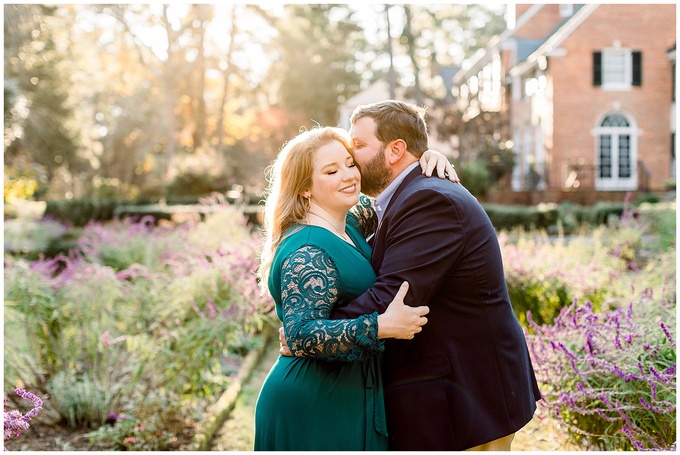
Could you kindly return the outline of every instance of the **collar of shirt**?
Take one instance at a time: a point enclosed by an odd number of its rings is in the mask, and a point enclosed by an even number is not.
[[[415,167],[419,165],[418,160],[410,165],[391,182],[386,189],[377,196],[374,201],[374,206],[379,223],[380,223],[390,201],[396,190],[406,177]]]

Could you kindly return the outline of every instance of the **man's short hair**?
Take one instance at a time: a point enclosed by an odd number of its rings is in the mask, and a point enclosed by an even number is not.
[[[375,136],[385,145],[397,139],[402,139],[406,143],[408,152],[419,158],[428,148],[428,140],[427,125],[425,121],[425,109],[412,104],[396,100],[388,100],[359,106],[353,112],[350,120],[352,124],[362,117],[370,117],[376,122]]]

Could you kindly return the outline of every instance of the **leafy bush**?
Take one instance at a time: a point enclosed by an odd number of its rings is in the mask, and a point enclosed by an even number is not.
[[[553,204],[541,204],[537,206],[510,206],[494,204],[484,204],[484,208],[492,223],[497,231],[510,230],[514,228],[521,227],[525,229],[547,229],[558,224],[558,208]]]
[[[651,292],[645,292],[635,304],[631,301],[627,308],[618,308],[598,315],[590,302],[580,305],[575,302],[562,310],[552,325],[539,325],[529,319],[534,335],[526,336],[543,395],[542,403],[565,427],[576,444],[598,450],[674,450],[676,443],[676,345],[674,340],[675,310],[674,294],[655,299]]]
[[[39,253],[45,251],[54,242],[59,239],[67,233],[69,229],[67,225],[60,221],[48,218],[40,220],[35,220],[27,218],[18,218],[4,221],[4,247],[6,252],[28,256],[37,259]]]
[[[675,278],[675,256],[674,235],[670,235],[671,226],[674,230],[674,212],[665,212],[666,227],[652,227],[659,224],[647,212],[628,210],[623,212],[621,218],[610,218],[609,223],[595,228],[583,226],[571,236],[548,237],[543,231],[525,231],[521,229],[500,233],[499,238],[503,255],[507,286],[514,309],[521,322],[526,322],[526,312],[531,311],[536,324],[550,323],[559,313],[563,307],[571,303],[577,297],[591,302],[595,311],[618,305],[621,299],[630,297],[632,289],[659,288]],[[659,242],[666,246],[666,250],[659,250]]]
[[[511,242],[507,232],[499,235],[508,289],[513,308],[521,323],[526,326],[526,314],[530,311],[538,324],[549,323],[568,305],[578,296],[589,299],[598,310],[606,300],[618,296],[610,285],[618,279],[623,268],[619,260],[609,255],[606,245],[594,237],[561,238],[551,239],[544,234],[520,231],[515,233],[516,239]]]
[[[108,224],[90,223],[85,227],[77,249],[70,254],[31,262],[24,259],[6,257],[5,278],[6,313],[12,332],[6,332],[6,379],[16,379],[50,393],[50,404],[70,426],[98,428],[96,438],[104,434],[118,438],[111,442],[114,447],[142,450],[168,450],[176,440],[173,436],[191,426],[204,397],[213,397],[223,391],[229,380],[222,372],[221,360],[232,353],[245,354],[257,332],[263,329],[271,317],[272,303],[259,294],[255,272],[260,241],[253,233],[240,212],[217,198],[204,202],[214,209],[204,222],[174,227],[156,226],[150,219],[117,221]],[[112,419],[110,413],[127,415],[128,419]]]
[[[471,194],[478,196],[485,195],[490,186],[490,174],[485,164],[478,161],[472,161],[456,168],[456,171],[461,181]]]
[[[66,222],[77,227],[83,227],[91,221],[107,221],[113,219],[115,209],[118,204],[117,200],[100,200],[78,199],[73,199],[69,200],[51,200],[47,201],[45,212],[45,216]]]

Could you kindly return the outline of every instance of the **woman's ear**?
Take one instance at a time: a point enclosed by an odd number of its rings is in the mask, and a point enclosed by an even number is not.
[[[305,190],[300,193],[301,194],[299,195],[308,200],[311,196],[311,191],[309,190]]]

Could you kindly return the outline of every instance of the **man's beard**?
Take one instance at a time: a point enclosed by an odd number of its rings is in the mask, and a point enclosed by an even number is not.
[[[376,197],[390,184],[391,170],[384,165],[385,150],[377,154],[371,160],[360,167],[361,175],[361,191],[368,196]]]

